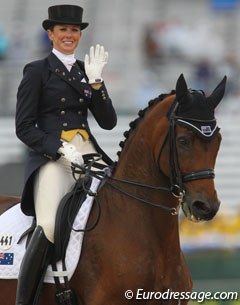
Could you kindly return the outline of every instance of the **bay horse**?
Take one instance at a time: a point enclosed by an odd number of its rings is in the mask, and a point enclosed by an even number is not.
[[[192,221],[207,221],[213,218],[217,212],[220,204],[214,184],[214,168],[221,141],[221,135],[213,112],[223,97],[226,83],[226,76],[208,97],[201,91],[188,89],[184,76],[180,75],[177,81],[176,89],[168,94],[164,94],[150,101],[146,109],[140,111],[137,119],[130,123],[130,129],[124,133],[126,139],[119,144],[122,148],[111,175],[106,178],[105,183],[99,191],[96,198],[101,205],[101,216],[98,224],[93,230],[85,233],[81,257],[70,284],[76,294],[79,305],[131,305],[145,304],[158,305],[167,304],[174,305],[178,304],[186,305],[189,300],[184,293],[191,292],[193,282],[180,246],[178,215],[180,205],[186,217]],[[0,280],[0,305],[13,305],[15,300],[16,280]],[[45,284],[39,301],[40,305],[54,305],[55,285]],[[98,216],[97,206],[93,205],[88,222],[90,226]],[[169,296],[169,292],[179,293],[178,297]]]

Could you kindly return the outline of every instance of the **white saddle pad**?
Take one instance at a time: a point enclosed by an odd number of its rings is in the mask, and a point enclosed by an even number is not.
[[[17,243],[21,235],[31,226],[33,218],[23,214],[20,208],[20,202],[0,216],[0,279],[17,279],[18,277],[20,265],[25,251],[27,237],[24,238],[19,245]],[[60,276],[68,276],[69,280],[71,278],[75,270],[79,260],[81,252],[83,236],[83,232],[78,232],[72,231],[66,253],[66,267],[67,271],[63,271],[61,262],[58,262],[57,267],[58,273],[53,273],[51,266],[48,267],[44,282],[49,283],[54,283],[53,275],[57,275],[60,277],[60,281],[63,282],[63,278]],[[75,219],[73,227],[77,229],[84,229],[86,225],[93,201],[93,197],[88,195],[82,206],[76,218]],[[96,192],[99,184],[99,180],[94,178],[91,185],[91,191]]]

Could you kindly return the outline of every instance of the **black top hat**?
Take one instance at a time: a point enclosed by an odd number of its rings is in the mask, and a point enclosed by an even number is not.
[[[88,26],[88,23],[83,23],[82,20],[83,8],[79,6],[73,5],[56,5],[48,8],[48,12],[49,18],[43,21],[42,25],[45,30],[47,30],[52,26],[56,25],[57,24],[69,24],[80,25],[82,31],[84,29]]]

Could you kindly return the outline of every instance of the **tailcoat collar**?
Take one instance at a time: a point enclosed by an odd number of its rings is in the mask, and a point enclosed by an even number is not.
[[[79,66],[79,61],[76,61],[74,69],[73,67],[70,72],[67,69],[63,63],[58,59],[56,55],[51,52],[47,57],[49,64],[51,72],[53,73],[69,84],[71,86],[80,93],[82,93],[82,89],[79,83],[83,84],[87,84],[81,81],[85,78],[85,74]]]

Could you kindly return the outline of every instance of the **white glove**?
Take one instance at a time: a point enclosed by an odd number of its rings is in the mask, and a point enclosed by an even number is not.
[[[70,162],[73,163],[80,165],[82,165],[84,162],[81,153],[77,151],[75,146],[66,142],[63,142],[62,146],[58,149],[58,153],[59,153],[66,159]]]
[[[85,71],[87,76],[89,80],[89,84],[98,83],[103,82],[102,76],[101,76],[104,65],[107,64],[108,56],[108,52],[104,52],[104,47],[98,44],[97,43],[95,51],[93,46],[91,46],[90,51],[90,55],[86,54],[85,57],[85,63],[84,61],[85,67]]]

